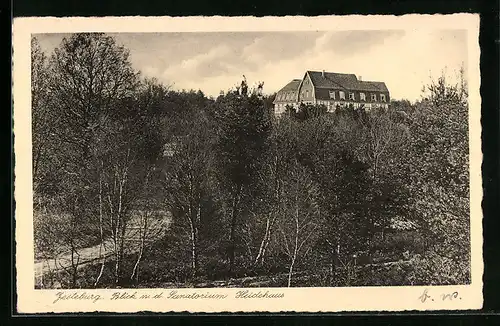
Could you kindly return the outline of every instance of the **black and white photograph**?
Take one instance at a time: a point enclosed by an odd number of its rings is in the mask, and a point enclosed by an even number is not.
[[[480,104],[471,105],[470,98],[479,95],[477,76],[471,81],[471,71],[478,71],[478,62],[471,61],[471,28],[454,25],[401,28],[402,24],[376,29],[345,24],[339,29],[242,30],[106,31],[86,30],[45,32],[34,28],[25,39],[30,41],[24,64],[29,71],[28,89],[22,89],[30,101],[25,115],[31,135],[25,155],[31,189],[26,234],[32,266],[28,272],[34,292],[55,291],[58,301],[77,296],[85,298],[98,290],[128,289],[123,296],[135,296],[142,289],[164,289],[163,298],[209,297],[219,290],[233,289],[237,298],[281,299],[289,288],[334,289],[419,287],[430,290],[412,299],[416,304],[447,296],[447,301],[462,301],[458,291],[430,293],[434,286],[470,286],[473,282],[471,224],[481,223],[480,196],[472,203],[472,186],[480,184],[480,170],[473,176],[470,161],[480,159],[480,136],[471,137],[471,125],[480,117]]]

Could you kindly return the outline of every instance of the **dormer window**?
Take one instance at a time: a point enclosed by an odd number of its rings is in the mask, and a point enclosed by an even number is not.
[[[360,100],[362,101],[366,101],[366,94],[361,92],[360,95]]]
[[[341,100],[345,100],[346,99],[345,96],[345,92],[341,91],[339,91],[339,97]]]
[[[385,94],[380,94],[381,100],[382,102],[386,102],[386,99]]]
[[[350,100],[354,101],[355,99],[355,95],[352,91],[350,94],[349,92],[349,100]]]
[[[371,94],[371,99],[372,101],[376,101],[377,100],[376,95],[377,94]]]
[[[335,99],[335,91],[329,91],[329,95],[330,99]]]

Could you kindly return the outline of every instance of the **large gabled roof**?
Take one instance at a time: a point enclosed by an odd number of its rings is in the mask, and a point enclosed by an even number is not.
[[[301,81],[300,79],[294,79],[291,81],[281,89],[277,92],[282,92],[297,91]]]
[[[319,88],[343,88],[349,90],[368,91],[372,91],[389,92],[384,82],[366,81],[359,81],[355,74],[334,73],[330,72],[311,71],[307,71],[307,73],[310,77],[314,87]]]
[[[320,88],[337,88],[341,87],[342,88],[351,89],[357,85],[358,81],[356,75],[352,74],[334,73],[329,72],[311,71],[307,71],[308,76],[309,75],[314,86]]]
[[[359,81],[359,86],[358,90],[375,91],[385,92],[389,92],[387,87],[385,83],[384,82],[370,81]]]

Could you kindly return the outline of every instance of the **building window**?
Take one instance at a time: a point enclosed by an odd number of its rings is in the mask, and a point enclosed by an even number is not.
[[[386,99],[385,94],[380,94],[381,100],[382,102],[386,102]]]
[[[306,90],[306,95],[307,99],[309,96],[309,92],[310,91]]]
[[[335,91],[329,91],[329,96],[331,99],[335,99]]]
[[[365,93],[360,93],[360,100],[362,101],[366,101],[366,97]]]
[[[371,99],[372,101],[376,101],[377,100],[376,95],[377,94],[371,94]]]
[[[345,92],[341,91],[339,91],[339,98],[345,100]]]
[[[355,98],[355,94],[352,92],[350,93],[349,94],[349,100],[353,100],[354,102]]]

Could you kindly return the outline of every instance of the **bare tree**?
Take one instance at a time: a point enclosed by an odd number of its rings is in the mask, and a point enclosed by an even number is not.
[[[286,188],[287,197],[285,201],[285,215],[280,224],[280,230],[282,237],[282,242],[284,253],[290,258],[287,287],[291,286],[294,269],[300,259],[304,258],[308,250],[306,249],[314,240],[315,232],[320,224],[320,209],[317,201],[319,189],[310,177],[306,168],[302,166],[296,161],[289,171],[289,178],[286,183]]]
[[[269,246],[277,224],[283,213],[284,184],[283,183],[288,171],[288,165],[291,156],[295,155],[294,142],[296,141],[293,136],[295,125],[291,125],[291,120],[283,123],[274,125],[273,131],[269,140],[271,145],[267,154],[268,159],[260,176],[265,179],[262,183],[267,185],[265,195],[263,199],[265,202],[265,220],[261,223],[265,225],[264,231],[257,254],[254,260],[254,265],[264,265]]]
[[[185,117],[189,120],[189,133],[181,138],[178,138],[174,153],[165,166],[165,174],[164,185],[167,196],[167,204],[170,210],[176,213],[176,215],[184,220],[189,229],[192,274],[196,275],[198,268],[200,232],[204,217],[203,207],[204,202],[208,200],[210,183],[213,166],[212,151],[213,145],[207,118],[200,113],[195,113],[195,115],[190,117]]]
[[[99,204],[99,232],[100,238],[99,251],[99,255],[101,262],[101,267],[98,275],[94,284],[95,288],[97,286],[103,274],[105,266],[106,260],[106,250],[104,232],[104,227],[103,198],[103,184],[102,186],[103,181],[102,178],[103,162],[101,159],[100,165],[99,172],[98,170],[99,182],[98,198]]]
[[[124,218],[128,199],[123,198],[128,190],[128,181],[129,169],[133,161],[131,152],[122,146],[116,149],[124,155],[112,155],[103,143],[110,140],[117,140],[114,134],[105,136],[106,132],[115,134],[118,128],[107,130],[106,121],[118,121],[121,115],[127,115],[129,112],[118,113],[121,109],[129,109],[122,102],[133,95],[137,85],[137,74],[132,68],[128,58],[128,51],[115,43],[114,38],[98,33],[77,33],[68,38],[64,38],[59,47],[55,49],[45,73],[51,80],[48,89],[52,113],[57,108],[57,119],[53,119],[49,125],[42,128],[37,134],[41,139],[46,132],[55,135],[50,139],[58,149],[51,158],[53,164],[59,169],[60,179],[55,181],[56,190],[63,197],[74,198],[76,209],[66,205],[67,211],[61,213],[74,214],[75,224],[68,224],[76,229],[84,225],[87,226],[84,236],[88,241],[70,243],[73,266],[76,272],[77,253],[78,245],[89,244],[97,238],[100,243],[99,254],[101,261],[101,270],[94,284],[97,285],[104,269],[106,253],[105,239],[110,230],[118,241],[124,233]],[[113,218],[106,226],[105,217],[109,217],[109,211],[113,211]],[[94,221],[94,216],[98,216],[98,222]],[[124,245],[115,243],[119,248]],[[94,231],[96,236],[90,235]]]
[[[51,182],[51,180],[45,180],[52,169],[50,160],[51,156],[55,149],[54,142],[54,121],[58,119],[58,115],[53,110],[53,106],[51,102],[52,95],[49,87],[51,83],[50,78],[48,58],[41,48],[37,38],[33,37],[31,41],[31,78],[32,120],[32,136],[33,140],[32,153],[34,192],[38,197],[38,189],[41,184]]]
[[[136,260],[129,279],[139,282],[140,270],[140,266],[141,262],[146,255],[148,249],[162,234],[168,225],[169,221],[167,214],[161,208],[161,201],[157,198],[159,192],[161,195],[159,176],[154,165],[145,175],[145,180],[142,187],[143,196],[137,202],[135,206],[135,213],[139,218],[138,225],[135,232],[128,241],[133,241],[132,246],[138,242],[138,251]]]

